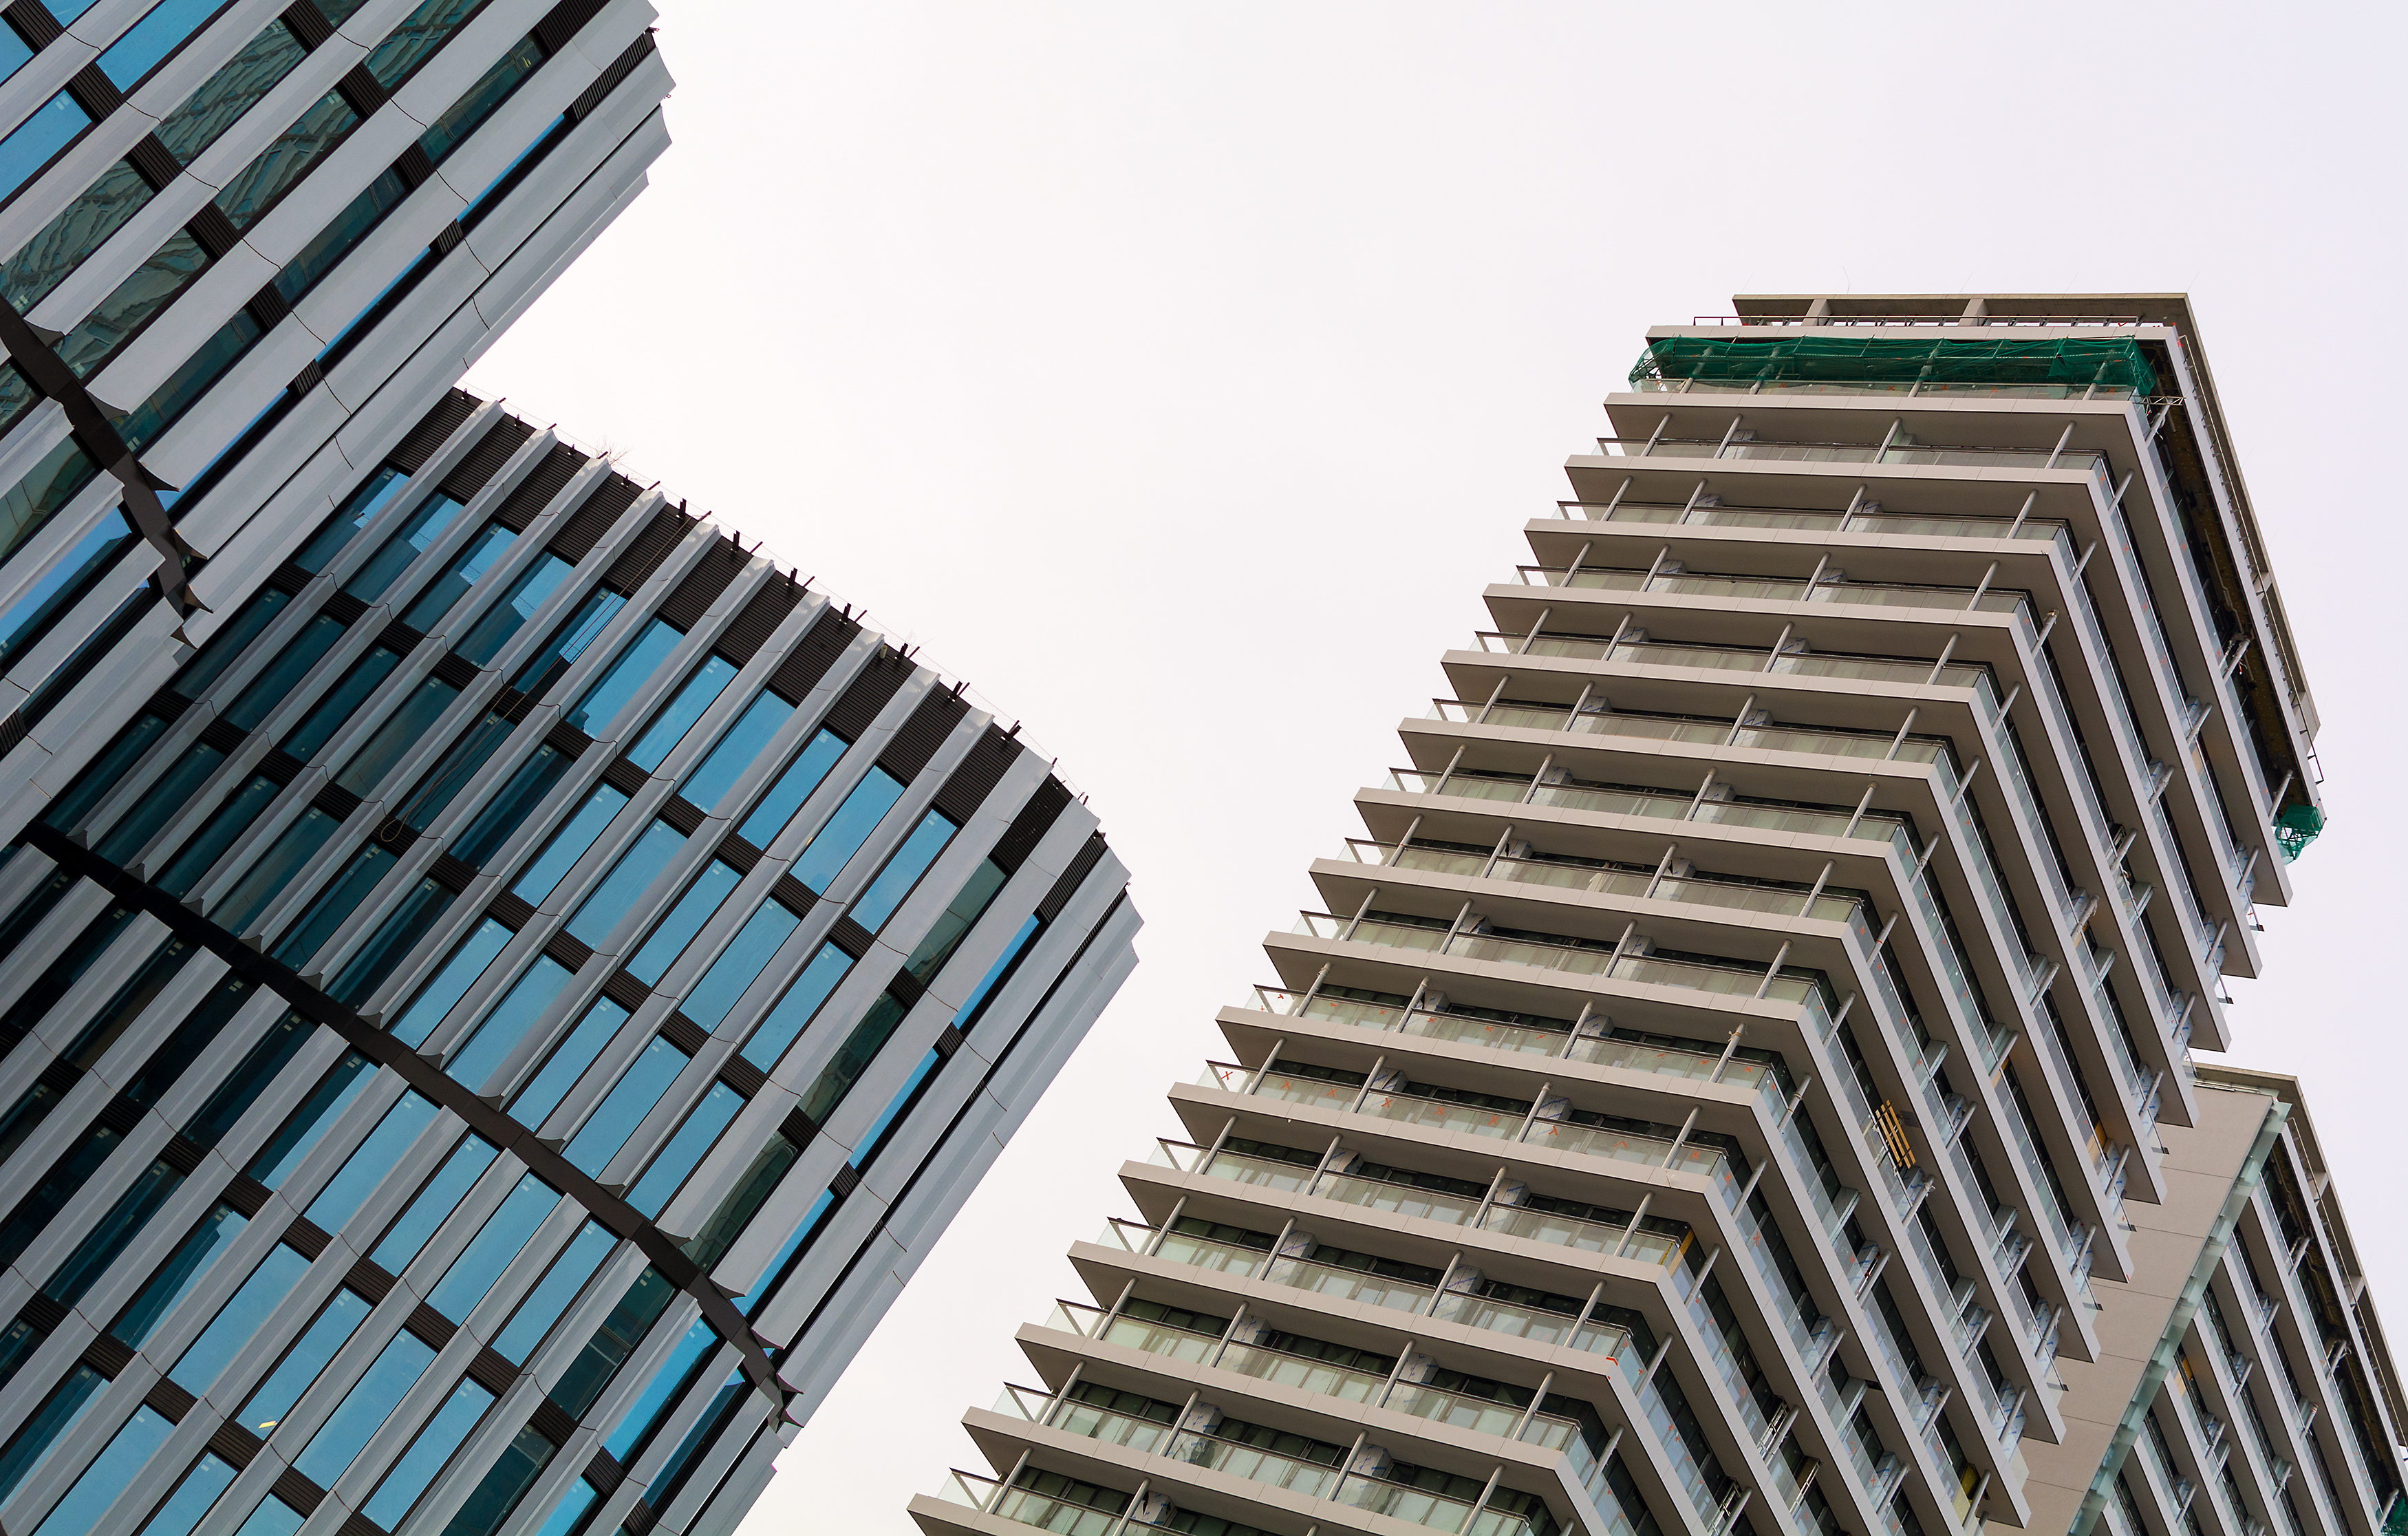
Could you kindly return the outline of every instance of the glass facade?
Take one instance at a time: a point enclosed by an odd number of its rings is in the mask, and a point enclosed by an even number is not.
[[[232,610],[0,860],[0,1017],[24,1084],[0,1111],[0,1249],[37,1288],[0,1342],[0,1521],[12,1530],[293,1530],[337,1504],[351,1530],[478,1535],[654,1525],[715,1536],[738,1515],[857,1334],[857,1264],[895,1209],[922,1249],[967,1188],[915,1176],[937,1159],[984,1161],[1129,965],[1124,874],[1047,764],[838,609],[597,461],[543,516],[516,510],[544,454],[529,427],[474,402],[429,416],[425,452],[376,466],[329,495],[259,596]],[[1009,1003],[1014,1026],[971,1043],[955,1025],[1035,927],[1058,938]],[[113,1318],[102,1342],[62,1360],[43,1351],[70,1308]]]

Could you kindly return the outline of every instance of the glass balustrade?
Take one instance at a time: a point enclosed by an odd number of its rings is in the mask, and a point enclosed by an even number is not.
[[[1274,1261],[1266,1275],[1268,1281],[1333,1298],[1406,1312],[1421,1312],[1433,1293],[1431,1286],[1290,1256]]]
[[[1108,1411],[1082,1401],[1066,1400],[1054,1411],[1049,1426],[1104,1444],[1123,1447],[1140,1454],[1150,1454],[1165,1444],[1174,1433],[1172,1425],[1158,1420]]]
[[[1491,1205],[1481,1222],[1484,1229],[1500,1234],[1634,1260],[1670,1265],[1676,1261],[1690,1240],[1687,1232],[1670,1233],[1642,1229],[1634,1235],[1627,1226],[1593,1221],[1540,1209],[1502,1203]]]
[[[1380,1211],[1395,1215],[1461,1225],[1470,1222],[1480,1211],[1482,1198],[1359,1177],[1349,1174],[1326,1173],[1311,1191],[1315,1197]]]
[[[1270,1383],[1348,1401],[1369,1402],[1387,1385],[1385,1376],[1254,1345],[1231,1343],[1214,1363],[1218,1368]]]
[[[1167,1454],[1180,1461],[1295,1493],[1305,1498],[1322,1498],[1336,1485],[1341,1473],[1336,1465],[1292,1456],[1186,1429],[1175,1436]]]
[[[1381,1406],[1457,1430],[1499,1437],[1512,1437],[1524,1416],[1524,1408],[1426,1385],[1399,1382],[1391,1386]]]

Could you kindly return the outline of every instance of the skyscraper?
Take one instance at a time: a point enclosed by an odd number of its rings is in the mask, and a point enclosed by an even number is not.
[[[131,714],[222,611],[239,605],[460,376],[474,357],[633,196],[666,141],[658,104],[669,87],[639,0],[296,0],[285,7],[200,0],[14,0],[0,22],[0,835],[14,835]]]
[[[350,478],[289,538],[254,598],[226,610],[0,855],[0,1525],[41,1536],[724,1532],[1133,963],[1126,876],[1086,806],[1039,753],[855,614],[585,452],[455,389]]]
[[[2370,1533],[2401,1511],[2399,1386],[2293,1083],[2194,1064],[2230,1042],[2222,976],[2258,974],[2254,902],[2287,902],[2290,861],[2322,828],[2315,717],[2186,300],[2178,295],[1742,297],[1737,315],[1653,330],[1596,450],[1570,459],[1570,498],[1527,525],[1530,563],[1484,590],[1490,626],[1444,656],[1445,697],[1401,727],[1405,766],[1354,797],[1364,833],[1311,869],[1325,906],[1265,944],[1274,980],[1217,1016],[1231,1056],[1170,1094],[1185,1135],[1122,1171],[1137,1213],[1070,1254],[1088,1295],[1020,1333],[1031,1378],[965,1421],[991,1465],[910,1506],[928,1532],[1323,1536],[1337,1532],[1919,1535],[1980,1527],[2141,1536]]]

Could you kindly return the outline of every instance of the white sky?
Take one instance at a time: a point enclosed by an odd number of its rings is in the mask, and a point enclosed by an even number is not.
[[[1392,730],[1441,689],[1437,655],[1485,624],[1477,592],[1523,557],[1522,520],[1546,511],[1651,323],[1727,311],[1733,292],[2189,291],[2322,713],[2332,827],[2296,868],[2300,904],[2267,914],[2271,981],[2236,985],[2237,1061],[2301,1074],[2378,1297],[2408,1328],[2408,1239],[2393,1217],[2403,1079],[2397,893],[2408,849],[2396,779],[2402,550],[2389,345],[2401,240],[2397,11],[2153,5],[1635,7],[1558,4],[785,4],[661,0],[675,143],[644,195],[473,372],[470,386],[595,444],[860,603],[1045,742],[1099,811],[1146,918],[1140,969],[797,1443],[745,1531],[909,1532],[905,1500],[976,1457],[956,1418],[1029,1371],[1010,1335],[1077,1286],[1063,1250],[1127,1209],[1114,1174],[1173,1124],[1160,1094],[1221,1047],[1211,1012],[1270,973],[1256,945],[1310,898],[1304,866],[1360,829],[1346,798],[1401,756]]]

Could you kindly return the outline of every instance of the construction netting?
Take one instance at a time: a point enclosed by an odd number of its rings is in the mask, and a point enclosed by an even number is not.
[[[2278,845],[2286,863],[2292,860],[2324,829],[2323,813],[2312,805],[2295,802],[2283,808],[2274,820],[2273,829]]]
[[[1817,381],[1946,385],[2040,385],[2080,391],[2095,386],[2128,389],[2140,396],[2156,393],[2156,377],[2137,342],[2129,338],[2003,339],[1973,335],[1895,337],[1791,333],[1758,340],[1699,336],[1654,339],[1628,377],[1631,382],[1689,379],[1727,382]]]

